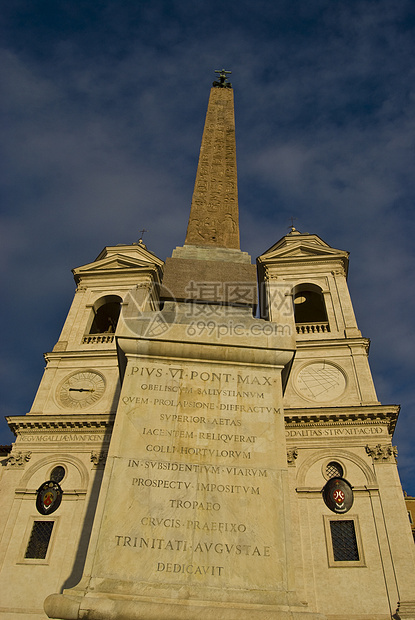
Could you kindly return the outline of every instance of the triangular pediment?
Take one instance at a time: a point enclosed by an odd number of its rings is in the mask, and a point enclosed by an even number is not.
[[[262,254],[259,258],[262,260],[267,261],[274,259],[291,259],[327,258],[344,258],[348,257],[348,252],[333,248],[326,243],[316,235],[302,234],[295,235],[287,235]]]
[[[160,269],[163,265],[163,261],[145,248],[138,245],[130,246],[111,246],[104,248],[96,260],[92,262],[73,269],[74,276],[104,272],[134,269]]]
[[[121,256],[114,256],[87,264],[75,269],[76,272],[91,271],[105,271],[117,269],[124,269],[142,267],[148,267],[151,263],[148,261],[139,260],[119,255]]]

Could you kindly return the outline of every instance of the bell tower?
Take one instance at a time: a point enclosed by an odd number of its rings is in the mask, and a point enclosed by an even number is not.
[[[7,421],[16,438],[2,474],[0,516],[0,588],[1,592],[0,617],[9,619],[44,618],[43,602],[47,593],[60,588],[64,584],[75,584],[80,579],[119,399],[120,383],[115,335],[121,309],[127,310],[127,291],[134,291],[134,302],[129,311],[137,313],[153,309],[157,304],[163,263],[141,243],[106,247],[93,262],[73,270],[76,286],[76,292],[59,338],[52,351],[45,354],[46,367],[31,409],[26,415],[9,417]],[[40,513],[37,507],[38,490],[47,482],[60,485],[62,493],[60,506],[56,508],[48,495]]]
[[[260,315],[270,321],[284,324],[289,305],[293,308],[296,349],[284,395],[285,430],[290,487],[290,501],[293,527],[297,534],[293,539],[297,569],[298,586],[306,599],[330,618],[388,618],[415,619],[415,595],[413,581],[414,548],[396,464],[397,448],[391,444],[399,409],[397,405],[382,405],[377,398],[368,360],[369,340],[362,336],[357,324],[347,284],[349,256],[347,252],[333,248],[315,234],[301,233],[293,227],[291,231],[257,259],[260,288]],[[370,615],[366,609],[370,590]]]
[[[337,406],[346,405],[372,406],[379,405],[368,362],[369,340],[362,336],[357,324],[347,284],[347,277],[349,258],[348,252],[332,248],[316,235],[300,232],[294,229],[258,258],[259,279],[262,283],[260,307],[263,318],[273,321],[281,303],[281,293],[288,286],[294,309],[295,334],[297,349],[289,383],[285,395],[286,407],[312,408],[333,403]]]
[[[92,263],[73,269],[74,280],[77,286],[74,298],[59,338],[51,353],[45,354],[47,364],[43,378],[29,415],[85,414],[89,416],[96,412],[114,414],[117,407],[119,392],[119,378],[115,336],[121,309],[126,303],[126,294],[134,289],[135,311],[153,310],[159,302],[158,294],[162,271],[163,262],[150,252],[140,239],[140,243],[106,247]]]

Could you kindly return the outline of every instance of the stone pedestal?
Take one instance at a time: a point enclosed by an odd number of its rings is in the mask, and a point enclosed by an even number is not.
[[[211,620],[263,619],[294,620],[323,617],[312,613],[297,598],[291,561],[290,528],[281,372],[293,357],[293,325],[281,326],[254,319],[246,311],[208,306],[166,304],[163,313],[143,315],[135,320],[123,315],[118,338],[121,360],[126,371],[83,579],[77,587],[47,598],[44,609],[51,618],[101,620]],[[155,317],[161,334],[155,337]]]

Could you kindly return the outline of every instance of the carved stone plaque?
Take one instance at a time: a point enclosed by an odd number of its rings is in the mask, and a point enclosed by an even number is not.
[[[275,582],[283,579],[279,558],[283,550],[278,539],[279,527],[275,520],[283,517],[277,504],[281,482],[280,464],[286,467],[286,450],[274,450],[280,441],[274,435],[282,431],[282,410],[276,393],[280,379],[278,370],[230,369],[227,365],[144,363],[136,362],[128,367],[117,421],[122,426],[108,493],[110,500],[101,528],[97,562],[102,562],[103,576],[115,572],[126,580],[134,580],[156,584],[197,585],[220,589],[224,586],[239,589],[247,584],[260,589],[273,589]]]

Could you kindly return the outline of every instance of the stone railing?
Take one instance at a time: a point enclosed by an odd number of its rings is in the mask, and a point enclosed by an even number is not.
[[[112,343],[114,340],[114,334],[107,334],[103,333],[105,334],[92,334],[84,336],[82,340],[82,344],[91,344],[108,343]]]
[[[329,333],[330,331],[329,322],[316,322],[314,323],[296,323],[296,328],[297,334],[316,334]]]

